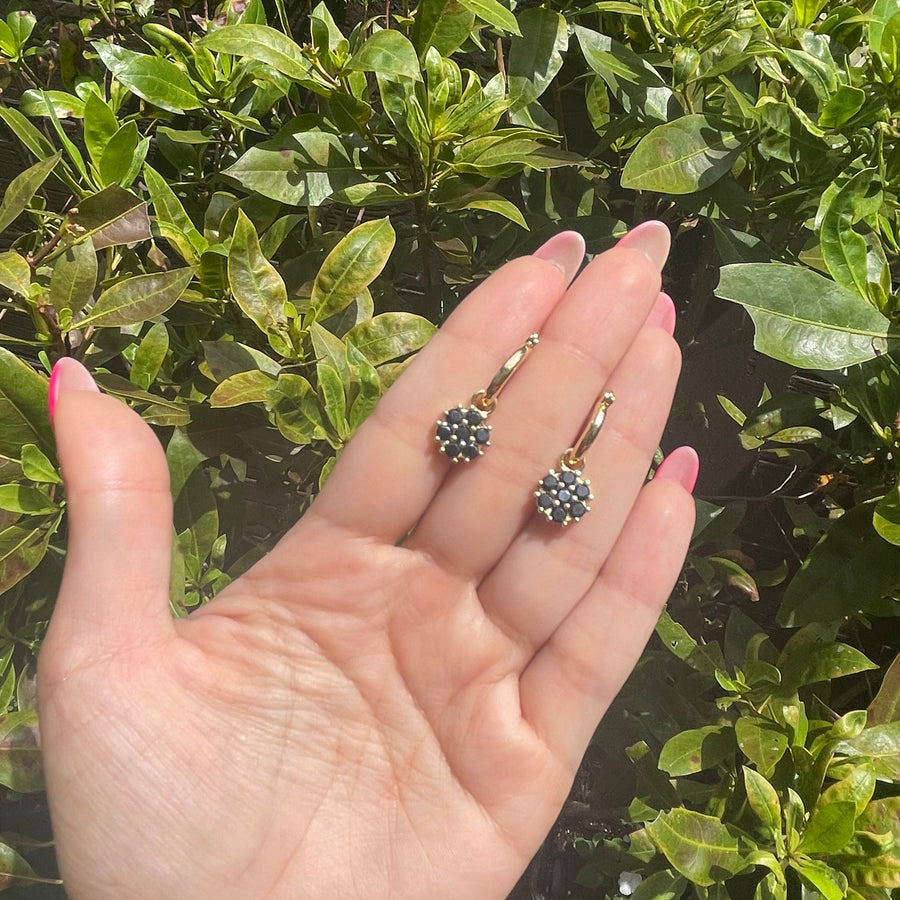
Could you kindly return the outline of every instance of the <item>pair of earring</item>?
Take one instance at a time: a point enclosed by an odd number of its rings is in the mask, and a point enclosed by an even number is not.
[[[534,492],[537,510],[550,521],[566,526],[571,522],[579,521],[590,509],[590,501],[594,499],[590,486],[590,479],[583,477],[584,455],[600,432],[608,409],[616,397],[607,390],[598,399],[581,433],[573,445],[562,454],[557,468],[551,468],[538,484],[538,489]],[[474,394],[468,406],[461,405],[445,411],[442,418],[437,421],[435,437],[440,451],[454,463],[462,462],[467,463],[483,455],[490,442],[491,425],[486,420],[496,407],[498,395],[531,351],[539,342],[538,334],[533,334],[501,367],[488,386]]]

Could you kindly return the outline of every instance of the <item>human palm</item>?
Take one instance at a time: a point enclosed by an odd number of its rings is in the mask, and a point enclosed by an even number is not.
[[[309,512],[268,556],[189,618],[172,622],[168,612],[171,508],[165,460],[153,434],[126,406],[96,393],[71,363],[61,379],[54,422],[66,482],[72,528],[64,583],[39,663],[40,716],[52,817],[62,870],[71,900],[254,900],[308,897],[377,900],[505,897],[553,823],[591,733],[638,656],[681,564],[692,514],[689,453],[673,454],[661,477],[641,486],[666,416],[678,368],[678,350],[663,324],[671,304],[658,296],[659,274],[646,257],[624,245],[600,258],[566,291],[582,245],[573,235],[561,235],[537,256],[512,262],[470,295],[382,401],[347,449]],[[532,494],[538,480],[573,441],[597,393],[609,386],[620,396],[586,462],[597,498],[584,520],[563,529],[535,515]],[[436,452],[430,422],[489,381],[498,365],[535,330],[542,343],[510,383],[492,416],[492,442],[484,458],[454,468]]]

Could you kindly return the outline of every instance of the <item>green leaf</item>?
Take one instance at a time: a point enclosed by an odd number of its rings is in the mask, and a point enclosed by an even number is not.
[[[228,257],[228,277],[232,295],[246,316],[266,335],[277,335],[282,338],[285,355],[290,353],[289,325],[286,315],[287,292],[283,281],[275,268],[262,254],[256,229],[243,210],[239,210],[233,238]]]
[[[479,18],[501,31],[516,35],[522,35],[515,17],[510,10],[495,0],[461,0],[461,2]]]
[[[659,768],[673,777],[688,775],[713,767],[733,754],[735,747],[733,731],[730,726],[712,725],[682,731],[666,741],[660,753]]]
[[[746,866],[739,849],[738,841],[719,819],[682,808],[677,808],[668,812],[663,812],[645,828],[652,841],[666,857],[675,869],[695,884],[708,887],[730,875],[734,875]]]
[[[389,259],[395,243],[395,234],[388,217],[360,224],[343,238],[327,256],[315,279],[310,297],[310,316],[312,320],[322,320],[344,309],[380,274]]]
[[[50,300],[57,309],[69,309],[73,314],[80,312],[92,299],[96,285],[98,272],[98,260],[92,241],[83,241],[72,245],[54,262],[50,282]]]
[[[848,180],[835,194],[822,219],[820,238],[823,257],[828,268],[837,283],[857,293],[862,297],[867,297],[867,247],[863,236],[854,231],[853,227],[861,218],[861,206],[869,205],[871,195],[878,199],[882,196],[879,182],[873,183],[876,169],[865,169]],[[880,207],[880,198],[875,201]]]
[[[13,483],[0,485],[0,509],[20,514],[41,515],[57,512],[57,507],[43,491],[27,485]]]
[[[861,110],[866,100],[866,94],[862,89],[848,85],[840,85],[837,90],[824,105],[818,121],[819,126],[823,128],[838,128],[843,125]]]
[[[162,314],[175,304],[187,288],[195,273],[189,267],[165,272],[134,276],[118,282],[102,293],[79,326],[90,324],[106,327],[134,325]]]
[[[258,369],[276,377],[281,369],[280,364],[258,350],[234,341],[204,341],[202,344],[205,361],[204,365],[208,367],[209,371],[203,371],[219,384],[232,375],[242,372]]]
[[[877,725],[900,721],[900,652],[889,666],[882,680],[880,688],[868,708],[868,720],[871,725]]]
[[[418,315],[399,313],[384,313],[353,327],[345,336],[345,340],[352,343],[368,360],[374,366],[378,366],[386,362],[406,356],[424,346],[437,330],[431,322]]]
[[[144,165],[144,175],[160,235],[172,245],[189,265],[198,265],[200,255],[209,247],[209,243],[194,225],[177,196],[162,176],[148,164]]]
[[[895,485],[885,496],[878,500],[873,513],[873,526],[880,536],[885,540],[894,545],[900,545],[900,485]]]
[[[800,569],[787,587],[777,621],[785,627],[794,627],[817,621],[833,621],[866,609],[900,586],[900,548],[886,541],[875,531],[872,521],[874,502],[869,501],[852,508],[834,522],[805,559]]]
[[[806,854],[829,854],[838,852],[844,847],[853,835],[856,815],[856,806],[853,802],[838,801],[818,805],[814,808],[806,827],[803,832],[797,851]]]
[[[54,115],[58,118],[82,118],[84,114],[84,102],[76,96],[61,91],[49,90],[26,90],[22,95],[19,108],[23,114],[31,118]]]
[[[790,864],[800,877],[801,881],[826,900],[845,900],[848,885],[846,876],[821,861],[808,859],[803,861],[791,860]]]
[[[793,9],[798,25],[802,28],[807,28],[813,24],[826,4],[828,0],[792,0]]]
[[[673,194],[686,194],[705,189],[730,171],[743,149],[743,141],[720,125],[700,114],[695,113],[658,126],[645,135],[631,154],[622,173],[621,183],[623,188]]]
[[[347,343],[347,350],[348,361],[351,367],[352,377],[355,389],[351,394],[351,403],[348,421],[351,433],[357,428],[373,410],[382,392],[380,376],[377,371],[366,358],[352,343]]]
[[[53,462],[34,443],[29,443],[22,446],[21,451],[21,465],[23,473],[29,480],[40,483],[63,484],[62,480]]]
[[[793,648],[786,648],[778,664],[782,674],[781,692],[788,694],[805,685],[837,678],[877,668],[875,664],[862,653],[849,645],[837,642],[805,643]]]
[[[165,322],[157,322],[151,326],[136,349],[132,363],[130,378],[132,382],[145,390],[149,388],[155,379],[165,359],[169,349],[169,334]]]
[[[685,879],[669,870],[654,873],[643,879],[631,895],[632,900],[678,900],[683,894],[686,884]]]
[[[859,736],[850,740],[840,742],[837,746],[836,752],[845,755],[869,756],[874,758],[892,756],[900,754],[900,722],[891,722],[866,728]]]
[[[779,856],[784,853],[784,844],[781,826],[781,806],[777,792],[767,779],[758,772],[742,765],[745,786],[748,802],[768,835],[774,839]]]
[[[84,106],[84,140],[90,156],[94,163],[98,164],[108,143],[119,130],[120,126],[116,117],[108,105],[99,94],[92,91],[88,93]]]
[[[521,211],[511,202],[496,195],[483,195],[477,199],[469,201],[459,209],[472,209],[486,211],[498,214],[524,228],[528,230],[528,225]]]
[[[257,369],[252,369],[247,371],[239,372],[225,379],[219,384],[210,397],[210,405],[214,408],[232,407],[248,403],[265,403],[271,388],[275,386],[276,380],[272,375]]]
[[[763,353],[800,368],[833,370],[874,358],[880,353],[874,341],[888,338],[891,323],[866,300],[829,279],[802,267],[777,264],[750,263],[724,266],[716,293],[718,297],[741,304],[748,310],[756,325],[755,347]]]
[[[47,414],[48,381],[10,351],[0,347],[0,455],[15,459],[19,458],[22,446],[29,443],[36,444],[46,455],[54,455],[54,441]]]
[[[349,437],[349,427],[347,421],[347,405],[344,384],[338,371],[327,363],[316,364],[318,388],[327,417],[339,437],[343,440]]]
[[[412,39],[420,58],[424,58],[428,48],[433,46],[442,56],[448,57],[463,44],[474,27],[475,17],[473,12],[457,0],[421,0],[416,9]]]
[[[698,643],[680,623],[674,621],[668,611],[664,609],[661,614],[656,626],[656,633],[668,651],[697,671],[714,678],[717,670],[725,667],[718,645],[714,644],[703,645]]]
[[[774,723],[762,718],[741,716],[734,725],[738,745],[746,757],[751,760],[764,775],[770,775],[788,747],[788,736]]]
[[[49,521],[54,523],[48,528],[48,520],[29,520],[38,524],[29,526],[15,525],[0,531],[0,593],[8,590],[32,571],[40,562],[46,554],[48,542],[59,521],[58,515]]]
[[[820,803],[832,803],[842,801],[848,801],[854,804],[855,810],[853,818],[862,814],[872,797],[876,786],[876,773],[874,765],[868,762],[860,762],[852,766],[850,774],[830,786],[821,794]]]
[[[882,36],[885,26],[896,14],[900,13],[900,0],[876,0],[867,18],[868,38],[868,44],[872,53],[881,53]]]
[[[311,64],[304,58],[302,49],[291,39],[275,29],[265,25],[249,24],[236,24],[217,28],[200,41],[199,46],[217,52],[226,53],[242,58],[251,59],[263,63],[295,81],[303,81],[310,75]]]
[[[283,372],[278,378],[276,385],[269,389],[269,401],[273,410],[276,426],[283,436],[295,444],[300,445],[310,444],[314,440],[324,440],[326,436],[320,406],[316,392],[307,380],[301,376]]]
[[[103,186],[122,183],[132,166],[136,149],[139,142],[139,134],[137,125],[133,120],[122,126],[110,139],[102,154],[97,166],[101,176]]]
[[[373,34],[348,61],[347,68],[351,70],[376,72],[383,77],[388,76],[397,76],[409,78],[418,81],[422,80],[418,58],[415,47],[406,37],[399,32],[389,29],[384,29]]]
[[[6,230],[27,207],[38,190],[59,162],[61,158],[61,153],[57,153],[52,156],[42,160],[19,174],[10,182],[3,195],[3,199],[0,205],[0,233]]]
[[[0,783],[19,793],[33,793],[44,789],[43,773],[38,732],[38,719],[36,710],[23,710],[0,716]]]
[[[96,41],[92,46],[118,81],[138,96],[159,108],[178,113],[201,106],[190,80],[178,66],[168,60],[153,56],[131,53],[127,57],[110,50],[111,45]]]
[[[336,192],[367,181],[358,164],[350,155],[339,136],[327,132],[307,131],[255,145],[222,173],[236,180],[247,189],[289,205],[302,206],[321,206]]]
[[[0,285],[15,293],[25,297],[29,296],[31,280],[31,268],[26,260],[16,251],[11,250],[0,254]]]

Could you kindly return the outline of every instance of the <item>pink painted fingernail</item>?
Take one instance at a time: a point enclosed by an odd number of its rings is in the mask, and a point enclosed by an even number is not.
[[[646,324],[662,328],[670,335],[674,334],[677,316],[674,304],[670,296],[664,292],[660,292],[653,307],[647,317]]]
[[[671,246],[671,237],[668,227],[662,222],[655,220],[651,220],[638,225],[621,238],[615,246],[637,250],[647,256],[659,270],[663,268],[668,257]]]
[[[658,467],[654,476],[654,480],[662,479],[676,482],[682,486],[687,492],[692,493],[696,483],[699,472],[699,458],[695,450],[689,446],[682,446],[671,452]]]
[[[549,262],[556,266],[562,273],[568,284],[578,273],[584,258],[585,250],[584,238],[576,231],[564,231],[551,238],[538,248],[532,255]]]
[[[99,389],[89,372],[83,365],[73,358],[69,357],[62,357],[56,363],[52,369],[48,392],[48,412],[52,424],[56,407],[61,393],[71,391],[88,391],[99,392]]]

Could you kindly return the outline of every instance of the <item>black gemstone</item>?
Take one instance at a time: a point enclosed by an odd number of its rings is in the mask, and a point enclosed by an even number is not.
[[[486,427],[480,427],[475,430],[475,440],[480,444],[484,444],[488,443],[490,434],[490,430]]]
[[[537,502],[539,508],[544,509],[550,509],[553,505],[553,500],[551,496],[547,493],[543,493],[539,495]]]
[[[570,500],[572,496],[570,491],[565,489],[558,490],[557,497],[561,503],[565,503]]]
[[[552,520],[558,522],[563,522],[568,517],[565,509],[558,507],[552,510],[551,515]]]
[[[576,518],[579,518],[584,515],[587,510],[583,504],[579,502],[576,502],[571,505],[570,511],[572,516]]]
[[[462,452],[465,457],[472,459],[478,456],[481,452],[478,446],[474,444],[470,444],[462,448]]]
[[[541,484],[543,488],[547,490],[551,490],[557,487],[559,483],[556,477],[552,475],[548,475],[542,480]]]
[[[559,479],[562,483],[567,485],[571,485],[575,484],[576,480],[576,476],[574,472],[570,471],[564,471],[560,474]]]
[[[458,408],[454,408],[447,412],[447,421],[453,424],[460,424],[463,420],[463,414],[462,410]]]
[[[449,443],[443,448],[446,455],[451,458],[454,458],[458,456],[460,452],[460,448],[458,444],[454,443]]]
[[[471,435],[470,429],[464,425],[460,425],[456,430],[456,435],[458,440],[462,442],[466,442],[470,439]]]
[[[584,484],[580,484],[575,487],[574,491],[575,495],[578,499],[583,500],[587,499],[590,495],[590,490],[588,486]]]
[[[477,410],[470,409],[466,414],[466,418],[467,422],[471,425],[479,425],[482,421],[484,417],[481,413]]]
[[[437,429],[437,436],[440,440],[444,441],[450,439],[453,433],[452,429],[446,424],[440,424]]]

